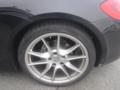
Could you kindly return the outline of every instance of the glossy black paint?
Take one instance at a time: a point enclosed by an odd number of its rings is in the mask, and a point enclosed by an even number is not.
[[[109,20],[113,23],[111,24],[104,29],[103,29],[100,27],[99,29],[99,24],[96,24],[97,23],[102,21],[103,22],[105,21],[101,19],[98,21],[93,22],[98,26],[98,27],[94,25],[89,21],[80,17],[71,14],[63,13],[48,13],[35,16],[23,10],[17,9],[13,7],[14,8],[0,8],[0,47],[0,58],[1,56],[0,62],[2,62],[5,64],[1,64],[5,67],[9,67],[7,68],[12,67],[12,69],[18,67],[19,65],[17,62],[17,49],[20,41],[22,37],[26,32],[27,28],[39,22],[39,23],[44,22],[51,20],[54,20],[65,21],[73,23],[86,29],[85,33],[86,32],[89,33],[89,34],[93,40],[96,45],[98,55],[97,56],[97,61],[96,65],[108,63],[115,60],[119,57],[120,53],[120,32],[119,28],[120,29],[118,22],[112,21],[112,18]],[[102,27],[106,26],[105,25],[101,24]],[[107,22],[107,23],[111,23],[111,22]],[[9,62],[9,65],[8,64]]]
[[[104,61],[103,63],[106,64],[116,60],[120,57],[120,24],[117,22],[115,22],[115,24],[110,26],[109,29],[108,27],[104,33],[104,36],[106,40],[107,50],[107,56]]]
[[[17,27],[15,31],[19,31],[17,32],[18,34],[20,30],[20,34],[19,34],[15,36],[19,36],[17,37],[21,36],[21,34],[26,32],[27,28],[29,28],[29,27],[38,23],[44,23],[50,21],[55,21],[66,22],[71,23],[78,26],[79,28],[80,26],[83,27],[86,31],[84,32],[86,32],[91,36],[89,37],[93,38],[93,43],[94,41],[95,47],[99,50],[98,54],[99,52],[99,55],[97,55],[97,60],[96,65],[97,65],[103,61],[105,56],[106,56],[107,53],[106,52],[107,50],[105,49],[107,49],[105,40],[103,34],[92,24],[88,21],[79,17],[65,13],[46,13],[48,14],[43,14],[31,17],[31,19],[30,17],[31,21],[25,24],[21,24],[24,26]],[[19,41],[18,39],[17,41]]]

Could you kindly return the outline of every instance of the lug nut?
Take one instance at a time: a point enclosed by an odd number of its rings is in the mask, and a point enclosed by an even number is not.
[[[52,66],[54,67],[56,64],[54,62]]]
[[[52,60],[52,58],[49,58],[49,60]]]
[[[64,63],[62,62],[59,64],[64,65]]]
[[[67,58],[64,56],[62,56],[62,58]]]

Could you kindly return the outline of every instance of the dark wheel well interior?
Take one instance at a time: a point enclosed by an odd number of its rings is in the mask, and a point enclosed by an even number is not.
[[[58,21],[56,22],[62,22],[69,23],[78,27],[79,28],[80,27],[84,28],[85,32],[90,36],[95,46],[97,55],[96,60],[95,66],[99,66],[98,65],[100,61],[102,52],[101,45],[101,44],[95,34],[90,31],[89,28],[85,27],[86,26],[80,23],[75,22],[71,20],[59,19],[48,19],[46,20],[42,20],[38,21],[40,20],[34,22],[34,23],[31,24],[23,28],[22,31],[20,31],[15,39],[15,43],[17,43],[15,45],[16,49],[17,49],[22,38],[25,34],[27,31],[28,29],[29,31],[29,28],[33,27],[35,25],[44,23],[48,22],[52,22],[50,21],[54,22]]]

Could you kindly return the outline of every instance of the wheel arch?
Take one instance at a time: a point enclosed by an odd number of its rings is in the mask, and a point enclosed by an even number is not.
[[[14,31],[15,33],[14,28],[23,22],[29,21],[29,17],[33,16],[31,14],[24,11],[25,10],[18,9],[14,7],[0,7],[0,25],[2,26],[0,26],[2,29],[0,31],[0,39],[1,37],[0,42],[1,42],[0,45],[1,46],[0,51],[1,55],[0,53],[1,60],[0,61],[8,62],[9,63],[5,63],[5,67],[11,67],[7,69],[9,70],[13,69],[14,70],[16,69],[17,71],[16,65],[17,67],[16,62],[15,56],[13,51],[14,47],[13,48],[14,41],[13,43],[13,38],[15,34],[14,35]],[[6,56],[7,54],[7,58]]]
[[[98,29],[92,24],[88,21],[80,17],[73,15],[65,13],[45,13],[47,14],[43,14],[35,16],[34,16],[30,18],[30,22],[26,22],[20,25],[19,27],[15,28],[17,32],[16,31],[15,39],[15,43],[16,41],[15,47],[18,48],[19,44],[20,41],[29,28],[38,23],[42,23],[45,22],[43,23],[50,21],[59,21],[63,22],[62,21],[74,24],[74,25],[78,25],[80,27],[84,28],[85,32],[88,33],[88,34],[92,39],[96,49],[97,54],[95,66],[97,66],[102,63],[103,63],[104,59],[105,59],[107,50],[105,41],[104,37]]]

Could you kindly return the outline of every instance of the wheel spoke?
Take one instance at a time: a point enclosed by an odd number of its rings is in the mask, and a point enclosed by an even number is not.
[[[44,70],[41,74],[41,77],[45,75],[51,68],[52,64],[47,64]]]
[[[69,62],[68,61],[65,65],[69,68],[77,72],[82,72],[72,64]]]
[[[38,65],[48,64],[50,62],[46,61],[39,61],[35,62],[32,62],[27,65],[31,66]]]
[[[58,66],[55,66],[54,69],[52,79],[53,82],[55,79],[56,73],[58,69]]]
[[[41,38],[43,39],[41,39],[44,44],[49,52],[50,53],[51,53],[51,49],[49,45],[48,44],[45,39]]]
[[[75,45],[70,48],[66,50],[64,50],[60,49],[60,55],[67,55],[71,53],[75,50],[81,45],[79,44],[77,44]]]
[[[57,50],[59,53],[60,43],[60,36],[58,34],[57,41]]]
[[[68,72],[64,67],[65,66],[61,66],[60,69],[64,72],[68,79],[70,79],[70,76]]]
[[[50,57],[50,54],[48,52],[44,53],[37,52],[31,51],[29,52],[28,53],[28,54],[34,56],[42,58],[46,58],[45,59]]]
[[[82,59],[82,60],[86,58],[86,56],[82,55],[84,56],[69,56],[65,59],[69,61],[76,60],[77,60],[80,59],[78,60]]]

